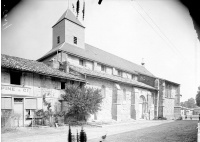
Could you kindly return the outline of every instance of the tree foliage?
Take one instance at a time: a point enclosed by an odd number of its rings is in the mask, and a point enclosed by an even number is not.
[[[196,105],[199,106],[200,106],[200,87],[199,85],[196,97]]]
[[[84,87],[80,88],[79,86],[71,85],[67,85],[65,90],[65,94],[62,95],[62,98],[66,101],[67,101],[69,106],[68,109],[67,115],[70,116],[75,117],[79,120],[84,117],[85,120],[88,118],[86,117],[97,112],[101,109],[101,105],[103,98],[101,94],[101,90],[99,89],[90,88]]]
[[[181,102],[181,106],[188,108],[193,108],[197,107],[195,103],[195,99],[193,98],[189,98],[187,101],[183,102]]]

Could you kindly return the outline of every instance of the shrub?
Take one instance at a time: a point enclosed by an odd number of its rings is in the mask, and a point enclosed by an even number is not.
[[[62,98],[68,103],[69,107],[67,111],[66,112],[66,116],[69,118],[73,118],[77,121],[87,121],[88,118],[90,114],[93,114],[97,112],[101,109],[101,105],[103,98],[101,94],[101,90],[99,89],[90,88],[84,87],[80,88],[79,86],[71,85],[67,85],[65,90],[65,94],[62,95]]]

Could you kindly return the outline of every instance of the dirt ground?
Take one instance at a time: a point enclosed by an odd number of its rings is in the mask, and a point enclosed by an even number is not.
[[[110,136],[108,135],[104,142],[196,142],[197,140],[197,121],[175,121],[171,123],[167,123],[159,125],[133,131],[119,134]],[[95,142],[100,141],[97,139],[92,139],[94,140],[89,140],[89,142]]]
[[[195,142],[197,138],[197,121],[185,121],[187,120],[179,121],[169,121],[165,120],[163,121],[134,121],[122,124],[111,125],[109,126],[99,127],[85,126],[84,129],[87,133],[88,138],[88,142],[99,142],[102,135],[107,134],[106,142],[163,142]],[[21,128],[1,135],[2,142],[36,142],[34,141],[41,142],[66,142],[68,133],[68,126],[63,127],[55,128]],[[76,134],[78,129],[79,133],[81,128],[80,126],[77,127],[72,127],[72,134]]]

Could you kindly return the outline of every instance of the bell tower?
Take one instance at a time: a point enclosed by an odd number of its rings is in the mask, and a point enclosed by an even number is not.
[[[53,47],[51,48],[54,48],[65,42],[66,43],[76,46],[80,48],[85,48],[85,28],[72,12],[70,9],[67,9],[56,23],[52,28],[53,30]]]

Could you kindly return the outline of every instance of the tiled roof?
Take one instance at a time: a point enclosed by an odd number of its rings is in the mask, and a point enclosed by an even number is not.
[[[144,66],[138,65],[112,54],[97,48],[92,46],[88,44],[85,44],[85,49],[80,48],[67,43],[63,43],[63,44],[57,47],[50,50],[49,52],[39,59],[38,60],[40,61],[51,54],[57,51],[58,50],[67,52],[80,57],[101,63],[119,69],[135,74],[139,73],[142,74],[150,76],[155,77],[154,75],[147,70]]]
[[[67,9],[59,19],[54,26],[58,23],[64,19],[66,19],[79,25],[82,27],[84,27],[81,23],[75,16],[71,11],[70,9]]]
[[[71,69],[78,72],[82,74],[87,74],[85,75],[97,77],[110,80],[123,83],[128,84],[139,87],[144,88],[150,89],[153,90],[158,90],[155,88],[150,86],[143,83],[139,82],[135,80],[124,78],[117,76],[111,75],[101,72],[90,70],[85,68],[81,68],[76,66],[70,65],[70,69]]]
[[[86,82],[85,81],[85,80],[77,76],[72,75],[68,73],[63,72],[56,69],[52,68],[41,62],[36,61],[32,60],[25,59],[17,57],[1,54],[1,67],[12,69],[20,70],[23,71],[27,71],[44,75],[60,78],[69,79],[80,81]]]

